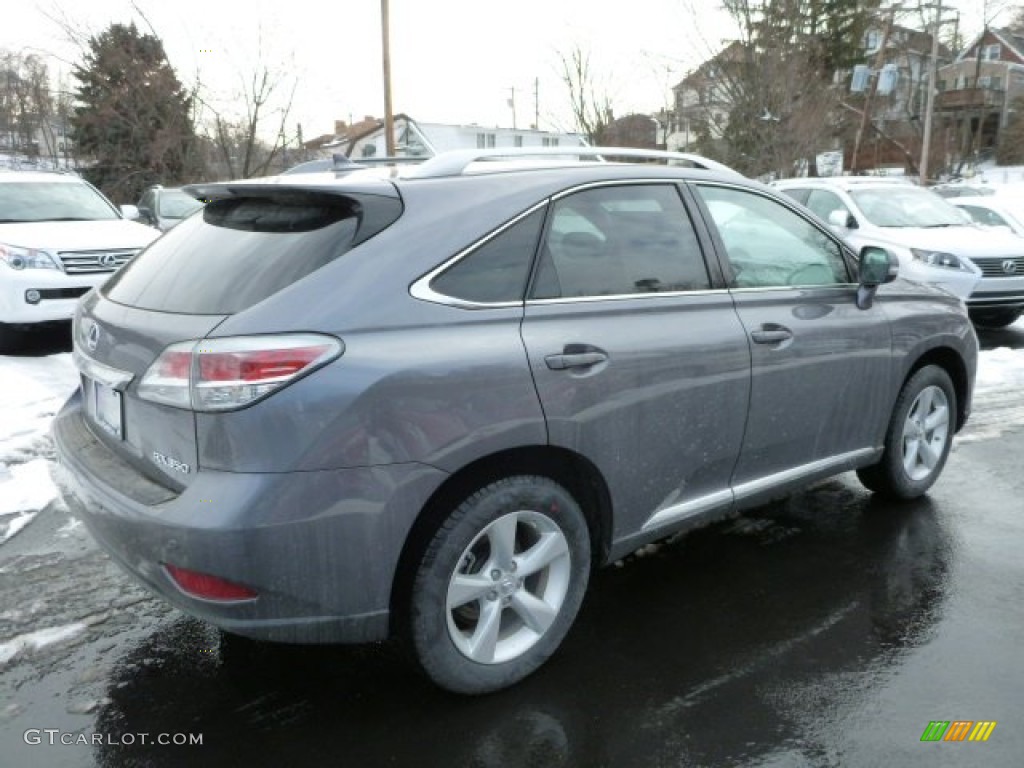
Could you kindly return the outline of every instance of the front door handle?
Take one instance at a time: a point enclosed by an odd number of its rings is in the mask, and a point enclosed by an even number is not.
[[[793,338],[792,332],[788,329],[777,326],[773,328],[764,328],[757,330],[751,332],[751,337],[755,343],[762,344],[769,344],[783,342]]]
[[[544,358],[549,369],[556,370],[563,370],[573,368],[578,368],[589,367],[608,360],[607,354],[599,351],[586,351],[588,352],[568,353],[548,355]]]

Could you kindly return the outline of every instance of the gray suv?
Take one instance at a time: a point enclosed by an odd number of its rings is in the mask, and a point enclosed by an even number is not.
[[[236,636],[297,643],[405,640],[428,677],[451,691],[480,694],[514,684],[540,666],[561,644],[582,602],[591,571],[657,539],[755,505],[827,476],[855,469],[867,488],[901,500],[921,495],[935,482],[970,408],[978,342],[960,301],[942,290],[896,278],[896,261],[879,247],[856,254],[795,201],[714,164],[670,153],[574,148],[572,159],[548,151],[539,163],[498,150],[445,154],[405,171],[355,170],[208,185],[192,191],[209,202],[81,302],[74,322],[74,354],[82,384],[54,420],[59,484],[72,511],[121,565],[164,599]],[[674,165],[605,161],[609,155],[673,160]]]

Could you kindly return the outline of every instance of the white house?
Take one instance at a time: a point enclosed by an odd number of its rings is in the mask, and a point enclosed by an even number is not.
[[[519,129],[417,122],[403,113],[394,117],[395,154],[399,156],[426,157],[454,149],[530,147],[587,146],[587,142],[581,134],[543,131],[531,129]],[[354,160],[365,158],[387,156],[384,122],[380,122],[361,134],[351,135],[321,146],[327,155],[340,152]]]

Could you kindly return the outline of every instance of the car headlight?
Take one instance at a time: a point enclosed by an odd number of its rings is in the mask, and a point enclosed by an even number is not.
[[[914,259],[930,266],[939,267],[963,271],[971,271],[967,264],[956,255],[946,252],[910,248],[910,251]]]
[[[33,269],[59,269],[57,264],[50,255],[43,251],[0,244],[0,260],[9,267],[16,270]]]

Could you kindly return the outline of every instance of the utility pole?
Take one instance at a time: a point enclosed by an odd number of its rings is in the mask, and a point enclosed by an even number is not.
[[[381,0],[382,48],[382,54],[385,106],[384,124],[386,147],[386,156],[391,157],[395,156],[394,121],[392,106],[389,31],[389,0]]]
[[[919,179],[921,186],[927,185],[933,120],[934,104],[937,88],[938,55],[939,33],[941,22],[942,0],[938,0],[936,7],[936,14],[932,37],[931,65],[929,77],[925,119],[923,131],[922,152],[919,165],[920,173]]]
[[[511,98],[509,99],[508,104],[511,109],[512,113],[512,126],[513,130],[517,129],[516,113],[515,94],[515,87],[511,87],[510,90],[511,94]]]
[[[889,15],[883,32],[873,68],[876,74],[870,81],[868,92],[866,96],[860,123],[856,135],[851,160],[850,170],[851,174],[856,174],[859,168],[859,155],[863,138],[869,122],[872,104],[878,85],[878,75],[883,65],[886,48],[892,28],[896,7],[889,9]]]

